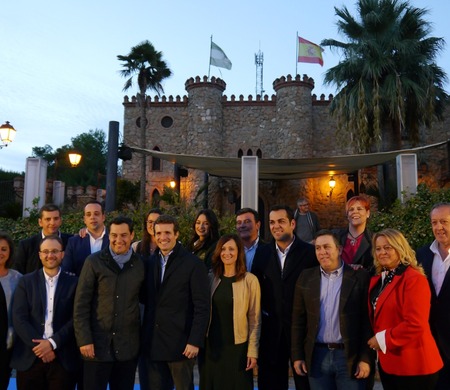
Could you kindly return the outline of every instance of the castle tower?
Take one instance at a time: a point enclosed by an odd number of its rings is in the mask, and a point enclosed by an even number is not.
[[[278,148],[278,154],[273,158],[307,158],[313,156],[313,124],[312,101],[311,92],[314,87],[314,80],[304,75],[302,80],[298,74],[294,79],[289,75],[284,77],[274,80],[273,87],[277,94],[276,104],[277,106],[277,116]]]
[[[202,80],[198,75],[195,79],[191,78],[186,81],[185,88],[188,93],[188,121],[186,129],[186,149],[185,153],[197,155],[223,156],[223,116],[222,95],[226,87],[226,83],[219,78],[213,77],[209,80],[205,75]],[[204,178],[203,173],[197,172],[189,174],[193,187],[190,192],[194,197],[200,188],[198,184],[203,182]],[[217,207],[218,198],[215,179],[210,179],[209,193],[210,207]]]

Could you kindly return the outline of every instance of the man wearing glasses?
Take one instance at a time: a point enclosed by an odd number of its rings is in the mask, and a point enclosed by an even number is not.
[[[294,218],[296,222],[296,228],[295,232],[296,236],[302,240],[307,242],[312,243],[316,232],[320,230],[320,224],[317,215],[309,210],[309,201],[305,198],[299,198],[297,201],[297,210],[295,211]]]
[[[78,278],[61,271],[61,263],[64,255],[62,239],[56,235],[44,237],[39,248],[39,255],[43,268],[25,275],[21,278],[15,292],[13,310],[13,323],[17,336],[14,347],[11,366],[17,370],[17,389],[42,388],[51,390],[68,389],[74,389],[76,373],[80,365],[80,361],[74,335],[72,315],[74,299]]]

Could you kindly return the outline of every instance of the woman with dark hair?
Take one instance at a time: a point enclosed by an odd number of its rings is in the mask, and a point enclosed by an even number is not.
[[[414,390],[433,389],[438,380],[438,372],[443,365],[436,343],[431,333],[429,322],[431,295],[430,288],[423,269],[417,262],[415,253],[403,235],[399,231],[392,229],[386,229],[375,234],[373,238],[373,251],[375,270],[376,275],[372,277],[369,289],[369,313],[375,335],[368,340],[368,346],[378,353],[378,363],[381,382],[385,390],[401,390],[405,389]]]
[[[366,269],[370,272],[373,268],[372,245],[371,247],[372,238],[372,234],[367,227],[367,223],[370,215],[370,202],[369,198],[363,195],[359,195],[353,197],[347,201],[345,212],[349,223],[347,228],[336,231],[343,249],[341,255],[343,262],[355,268],[362,267]]]
[[[253,389],[253,369],[257,364],[261,318],[260,303],[260,288],[258,280],[254,275],[246,271],[244,247],[240,238],[235,234],[229,234],[221,237],[218,242],[212,258],[211,287],[211,319],[205,345],[205,349],[199,358],[200,380],[200,390],[238,390]]]
[[[157,208],[153,208],[146,213],[143,222],[143,231],[142,240],[133,243],[132,248],[135,252],[145,257],[151,256],[157,247],[156,242],[154,236],[154,229],[153,227],[154,223],[159,216],[162,215],[162,211]]]
[[[12,239],[6,232],[0,232],[0,283],[1,287],[0,294],[0,300],[4,302],[4,307],[0,309],[0,315],[3,327],[6,325],[6,334],[0,334],[1,339],[0,342],[0,390],[7,389],[10,380],[11,370],[9,366],[10,362],[14,338],[14,332],[12,322],[12,313],[13,295],[19,280],[23,276],[19,272],[10,268],[14,253],[14,244]]]
[[[217,242],[219,238],[219,223],[216,214],[210,209],[202,209],[197,214],[194,220],[193,227],[193,235],[188,246],[190,251],[198,257],[204,262],[208,269],[211,267],[211,258]]]

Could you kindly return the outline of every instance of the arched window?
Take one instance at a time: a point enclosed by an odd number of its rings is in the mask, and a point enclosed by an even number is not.
[[[247,156],[253,156],[253,153],[251,149],[248,149],[247,152]]]
[[[261,149],[258,149],[256,153],[256,154],[258,158],[262,158],[262,153]]]
[[[160,194],[158,190],[157,189],[153,189],[155,190],[152,193],[152,200],[151,198],[152,206],[154,207],[158,207],[160,204]]]
[[[161,171],[161,161],[159,158],[153,157],[152,156],[151,165],[151,170],[154,171]],[[160,151],[160,148],[156,146],[152,149],[155,151]]]
[[[243,153],[242,149],[239,149],[238,152],[238,158],[242,158],[243,154]]]

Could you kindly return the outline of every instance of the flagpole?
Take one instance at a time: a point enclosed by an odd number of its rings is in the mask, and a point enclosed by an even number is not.
[[[210,78],[210,72],[211,62],[212,46],[212,37],[213,37],[211,34],[210,51],[209,67],[208,70],[208,81]]]
[[[296,57],[295,64],[296,62],[295,69],[295,78],[297,75],[297,71],[298,73],[297,69],[298,63],[298,51],[299,45],[298,32],[297,30],[296,37]]]

